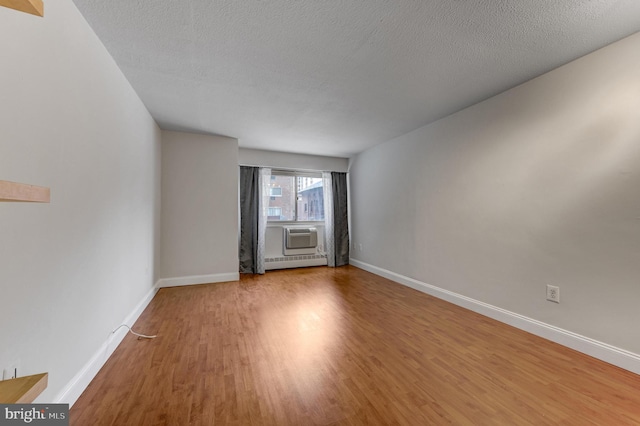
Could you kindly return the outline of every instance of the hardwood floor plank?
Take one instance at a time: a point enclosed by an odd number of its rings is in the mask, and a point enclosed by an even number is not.
[[[496,425],[635,425],[640,424],[640,376],[613,366],[480,315],[352,267],[332,268],[321,267],[270,272],[263,276],[245,276],[238,282],[161,289],[134,326],[144,334],[158,334],[157,339],[145,340],[128,335],[70,411],[71,425]]]

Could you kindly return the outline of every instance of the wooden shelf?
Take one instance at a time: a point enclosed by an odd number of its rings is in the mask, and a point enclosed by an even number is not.
[[[44,5],[42,0],[0,0],[0,6],[6,7],[27,13],[39,16],[44,16]]]
[[[49,188],[0,180],[0,202],[31,202],[50,203],[50,190]]]
[[[22,404],[31,403],[46,389],[48,382],[48,372],[14,379],[0,381],[0,403],[5,404]]]

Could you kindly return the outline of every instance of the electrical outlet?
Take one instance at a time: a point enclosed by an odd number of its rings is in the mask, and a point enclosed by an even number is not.
[[[549,302],[550,301],[557,303],[560,303],[560,291],[559,287],[550,285],[547,285],[546,290],[546,298]]]
[[[363,246],[361,242],[359,245],[359,251],[362,252],[363,248]]]

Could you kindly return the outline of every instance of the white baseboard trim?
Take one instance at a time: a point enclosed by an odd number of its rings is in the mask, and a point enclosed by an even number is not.
[[[640,375],[640,355],[578,334],[486,303],[443,289],[355,259],[350,259],[350,264],[354,266],[414,289],[494,319],[583,353]]]
[[[98,350],[82,368],[67,384],[56,396],[53,401],[55,403],[63,403],[73,405],[91,382],[127,334],[128,330],[124,327],[113,333],[109,332],[107,339]],[[156,283],[136,306],[133,310],[121,323],[132,326],[156,294],[158,290],[158,284]]]
[[[239,281],[239,272],[231,272],[229,273],[222,273],[205,275],[183,276],[185,277],[164,278],[159,280],[157,285],[159,288],[170,287],[194,285],[202,284],[215,283],[234,281]]]

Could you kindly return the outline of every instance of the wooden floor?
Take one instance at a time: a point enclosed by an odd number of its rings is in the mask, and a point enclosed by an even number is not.
[[[640,377],[573,351],[353,267],[333,269],[323,267],[269,272],[265,276],[245,277],[239,282],[161,289],[134,327],[140,332],[159,335],[155,340],[139,340],[129,334],[71,410],[71,425],[396,425],[557,425],[640,425]]]

